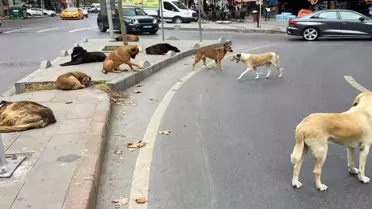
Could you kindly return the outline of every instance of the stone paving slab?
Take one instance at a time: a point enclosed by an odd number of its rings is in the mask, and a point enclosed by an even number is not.
[[[93,184],[98,184],[100,170],[101,158],[105,147],[107,126],[111,107],[109,97],[104,92],[91,88],[81,90],[71,91],[43,91],[21,94],[10,97],[0,97],[1,100],[17,101],[22,100],[31,100],[52,108],[58,122],[42,129],[36,129],[23,132],[1,134],[7,154],[24,153],[28,156],[10,179],[0,179],[0,209],[23,209],[27,208],[48,209],[72,209],[73,197],[83,199],[95,199],[96,188]],[[85,187],[87,181],[93,183],[90,187]],[[67,105],[68,100],[73,102]]]
[[[114,73],[102,74],[102,63],[91,63],[79,65],[61,67],[60,64],[71,60],[69,55],[65,57],[59,57],[52,61],[52,67],[45,69],[39,69],[28,76],[22,79],[15,84],[16,92],[21,94],[26,84],[41,83],[54,83],[58,76],[64,73],[74,71],[81,71],[91,76],[93,81],[102,81],[109,82],[115,80],[121,79],[124,77],[129,77],[137,73],[136,72],[130,71],[119,73]],[[139,53],[133,62],[138,63],[141,61],[146,61],[150,62],[151,66],[158,64],[170,58],[170,57],[163,55],[149,55],[145,54],[144,49],[149,46],[157,43],[161,43],[164,41],[144,40],[140,40],[140,42],[130,42],[129,45],[142,45],[143,51]],[[203,42],[179,40],[166,40],[165,42],[175,46],[183,53],[189,52],[194,49],[194,45],[198,43],[201,47],[210,46],[221,43],[217,40],[203,41]],[[86,43],[78,43],[88,51],[102,51],[105,46],[121,46],[123,42],[111,42],[106,39],[93,39],[95,40],[90,40]],[[71,48],[68,53],[71,54]],[[179,59],[174,60],[170,60],[173,62]]]

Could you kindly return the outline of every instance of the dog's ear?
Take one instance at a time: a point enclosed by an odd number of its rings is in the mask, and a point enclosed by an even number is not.
[[[89,75],[88,77],[89,83],[91,81],[91,77]]]
[[[133,47],[132,49],[131,47],[131,51],[135,53],[136,51],[137,53],[138,49],[137,47]]]
[[[224,42],[223,47],[226,47],[227,45],[227,43],[225,43]]]
[[[352,106],[354,107],[357,106],[360,100],[360,99],[359,95],[358,97],[356,97],[354,101]]]

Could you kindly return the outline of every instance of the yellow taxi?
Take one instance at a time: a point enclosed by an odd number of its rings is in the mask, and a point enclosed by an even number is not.
[[[78,8],[75,8],[72,7],[68,8],[62,11],[61,15],[60,16],[62,20],[67,19],[84,19],[84,15],[82,9]]]

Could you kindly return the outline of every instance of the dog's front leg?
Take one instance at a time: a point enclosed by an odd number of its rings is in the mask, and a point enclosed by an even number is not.
[[[265,77],[266,79],[270,76],[271,72],[270,65],[266,65],[268,69],[268,71]]]
[[[137,67],[138,69],[143,69],[143,67],[139,66],[138,64],[133,63],[129,62],[130,67],[130,65],[132,70],[133,70],[133,67],[132,66],[134,66]],[[131,66],[131,65],[133,65]]]
[[[253,68],[256,74],[255,80],[258,80],[259,78],[259,73],[257,72],[257,68],[255,67]]]
[[[370,147],[370,145],[363,145],[360,147],[359,160],[359,172],[358,176],[359,180],[363,183],[368,183],[370,180],[370,178],[366,177],[365,174],[365,166],[366,162]]]
[[[239,81],[243,76],[245,74],[251,70],[252,70],[252,68],[248,68],[242,73],[241,74],[238,78]]]
[[[355,175],[353,174],[358,174],[358,169],[355,168],[354,159],[354,148],[347,148],[347,153],[348,165],[348,169],[349,173]]]

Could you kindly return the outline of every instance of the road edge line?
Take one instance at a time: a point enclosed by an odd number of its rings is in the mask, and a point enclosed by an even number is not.
[[[368,89],[364,87],[360,84],[351,76],[349,76],[345,75],[344,77],[347,82],[353,87],[359,91],[362,92],[369,91]]]

